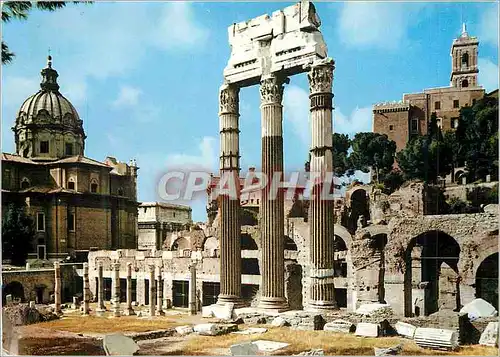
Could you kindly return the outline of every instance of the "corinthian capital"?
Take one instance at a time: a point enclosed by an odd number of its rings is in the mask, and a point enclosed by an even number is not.
[[[262,105],[276,103],[281,105],[282,100],[284,87],[283,85],[286,80],[277,76],[273,75],[269,75],[261,79],[260,86],[260,96]]]
[[[328,58],[324,60],[313,65],[308,73],[308,77],[310,86],[310,94],[319,93],[331,93],[332,91],[333,74],[334,66],[334,62],[332,58]]]
[[[219,104],[219,113],[232,113],[239,114],[239,88],[235,86],[223,84],[220,89]]]

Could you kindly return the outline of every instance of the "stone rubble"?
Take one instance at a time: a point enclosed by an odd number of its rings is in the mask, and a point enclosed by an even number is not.
[[[231,333],[234,334],[248,335],[257,334],[262,334],[268,331],[267,330],[266,328],[256,328],[252,327],[245,330],[233,332]]]
[[[249,356],[255,355],[257,354],[259,350],[257,345],[251,342],[246,343],[231,345],[230,350],[232,356],[244,356],[251,355]]]
[[[334,321],[326,323],[324,326],[324,331],[347,333],[354,332],[355,328],[355,326],[352,322],[344,320],[334,320]]]
[[[208,336],[214,336],[226,334],[230,332],[238,331],[238,326],[235,324],[221,324],[210,323],[206,324],[198,324],[193,327],[193,331],[201,335]]]
[[[481,335],[479,342],[480,345],[484,345],[489,346],[498,347],[499,324],[499,323],[500,322],[489,322],[486,328]]]
[[[407,338],[412,339],[414,338],[415,330],[416,332],[417,327],[412,325],[411,324],[400,321],[396,323],[395,328],[398,334]]]
[[[470,320],[475,319],[483,317],[493,317],[498,315],[498,311],[489,303],[481,298],[477,298],[462,307],[459,313],[467,313]]]
[[[380,348],[374,347],[374,352],[375,356],[387,356],[398,355],[402,352],[402,348],[403,348],[402,344],[400,344],[395,346],[387,348]]]
[[[313,356],[317,355],[322,356],[324,355],[324,351],[321,349],[313,349],[311,350],[302,352],[298,354],[294,355],[295,356]]]
[[[176,332],[182,336],[189,334],[193,332],[194,332],[193,327],[189,325],[184,325],[186,326],[179,326],[175,328]]]

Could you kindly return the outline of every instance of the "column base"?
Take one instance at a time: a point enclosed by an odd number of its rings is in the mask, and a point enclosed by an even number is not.
[[[165,312],[162,310],[160,311],[156,311],[156,315],[159,316],[165,316]]]
[[[134,316],[136,315],[135,311],[131,308],[127,308],[124,312],[124,315],[129,316]]]
[[[334,301],[323,301],[319,300],[321,301],[313,301],[308,304],[305,310],[312,311],[316,311],[335,310],[339,310],[339,308],[336,302]]]
[[[106,309],[97,309],[96,311],[96,315],[100,317],[104,316],[104,315],[106,311]]]
[[[264,298],[261,298],[257,307],[258,309],[275,311],[278,312],[282,312],[290,310],[290,308],[287,302],[286,298],[266,297],[262,297]]]
[[[234,295],[219,295],[218,298],[216,305],[224,305],[228,303],[232,303],[234,304],[234,308],[240,308],[248,306],[249,305],[238,296]]]

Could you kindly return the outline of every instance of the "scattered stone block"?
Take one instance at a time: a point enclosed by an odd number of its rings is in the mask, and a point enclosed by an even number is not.
[[[248,335],[255,334],[261,334],[267,332],[267,329],[265,328],[248,328],[248,329],[240,331],[232,332],[234,334]]]
[[[257,354],[259,350],[257,345],[251,342],[246,343],[232,345],[230,348],[231,354],[233,356],[235,356],[256,355]]]
[[[234,307],[234,303],[227,303],[225,304],[218,304],[212,305],[212,309],[211,309],[213,314],[216,318],[224,320],[228,320],[232,319],[233,315]]]
[[[324,326],[324,330],[327,331],[334,332],[347,333],[354,332],[355,328],[355,325],[349,321],[343,320],[335,320],[333,321],[325,324]]]
[[[212,307],[214,305],[209,305],[211,306],[203,306],[202,309],[202,317],[205,318],[210,318],[214,317],[214,312],[213,314]]]
[[[379,325],[377,324],[371,323],[366,323],[361,322],[356,325],[355,335],[357,336],[370,337],[378,337],[379,333]]]
[[[318,355],[322,356],[324,355],[324,351],[321,349],[313,349],[311,350],[302,352],[293,356],[311,356]]]
[[[470,320],[471,319],[476,319],[482,317],[492,317],[497,316],[498,312],[491,304],[484,300],[480,298],[478,298],[463,306],[459,313],[467,313]]]
[[[32,308],[36,308],[35,301],[30,301],[29,303],[29,307]]]
[[[137,344],[132,338],[124,336],[123,334],[118,333],[114,334],[105,335],[103,339],[103,346],[107,356],[130,356],[135,354],[139,350],[139,346]]]
[[[283,317],[279,316],[275,318],[274,318],[272,322],[271,321],[271,325],[277,327],[281,327],[288,326],[289,324]]]
[[[484,345],[489,346],[498,347],[499,322],[489,322],[486,328],[481,335],[479,342],[480,345]]]
[[[417,327],[408,323],[402,322],[400,321],[395,324],[395,328],[398,334],[407,338],[412,339],[414,338],[414,335]]]
[[[184,325],[186,326],[179,326],[175,328],[176,332],[181,335],[186,335],[191,333],[194,332],[193,327],[189,325]]]
[[[6,301],[6,305],[9,305],[13,303],[13,298],[11,294],[7,294],[5,299]]]
[[[423,348],[436,349],[451,350],[455,350],[459,344],[458,335],[457,331],[444,329],[426,328],[417,328],[415,332],[414,339],[415,343],[419,346]]]
[[[264,352],[273,352],[284,348],[290,345],[287,343],[271,341],[263,340],[259,340],[253,342],[258,348],[259,351]]]
[[[402,352],[402,348],[403,348],[402,344],[400,344],[395,346],[387,348],[378,348],[374,347],[374,350],[375,356],[387,356],[398,355]]]
[[[218,324],[210,323],[208,324],[199,324],[194,326],[193,330],[201,335],[208,336],[214,336],[218,335],[227,334],[227,333],[237,331],[238,329],[237,325],[233,324]]]
[[[388,304],[372,303],[368,303],[370,304],[364,304],[359,307],[355,312],[356,314],[369,316],[376,315],[385,314],[392,315],[393,313],[392,307]]]

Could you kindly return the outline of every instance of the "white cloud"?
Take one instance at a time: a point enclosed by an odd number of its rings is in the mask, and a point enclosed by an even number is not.
[[[13,76],[8,76],[3,79],[2,84],[4,89],[2,92],[2,100],[3,106],[13,106],[17,109],[27,97],[35,93],[38,88],[39,90],[39,81],[33,78]]]
[[[340,15],[338,30],[338,35],[341,41],[346,45],[352,47],[357,47],[365,49],[371,48],[394,49],[398,47],[407,37],[407,31],[410,23],[407,16],[411,16],[413,23],[418,20],[417,13],[423,4],[408,4],[393,2],[347,2],[343,5]]]
[[[309,148],[311,135],[309,121],[309,100],[307,91],[295,85],[290,85],[285,89],[283,103],[284,101],[284,120],[290,122],[291,125],[296,136]]]
[[[142,90],[138,88],[126,85],[121,87],[117,97],[112,103],[112,107],[132,107],[137,105],[139,101],[139,98],[142,94]]]
[[[479,58],[478,61],[479,72],[478,79],[479,84],[483,86],[487,92],[491,91],[495,89],[498,89],[499,85],[499,69],[498,65],[494,63],[490,60],[485,58]]]
[[[479,38],[482,43],[487,43],[496,47],[498,47],[498,43],[499,21],[499,16],[498,3],[488,4],[486,9],[482,14],[480,21],[479,28]]]
[[[372,108],[370,107],[358,108],[357,106],[348,117],[341,112],[340,108],[336,108],[334,112],[334,120],[333,124],[334,128],[334,132],[338,133],[349,134],[351,138],[358,132],[372,132]]]
[[[166,161],[167,166],[173,168],[197,168],[206,170],[213,172],[217,170],[218,158],[215,145],[217,141],[215,137],[204,136],[198,145],[199,152],[196,154],[174,153],[167,156]]]

